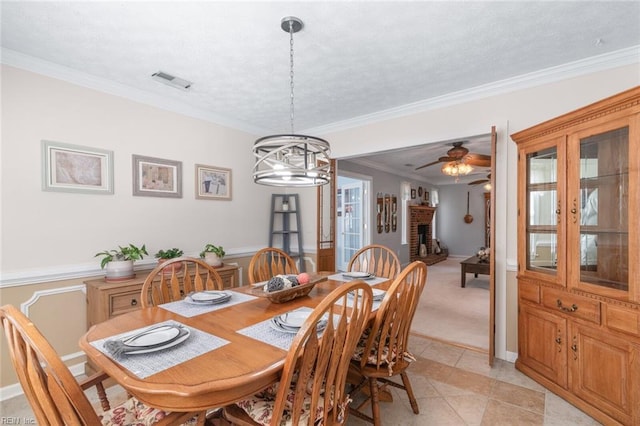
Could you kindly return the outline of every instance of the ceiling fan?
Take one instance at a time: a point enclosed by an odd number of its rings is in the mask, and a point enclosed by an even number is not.
[[[468,149],[461,145],[465,142],[454,142],[453,147],[447,151],[447,156],[440,157],[438,160],[418,167],[414,170],[417,170],[440,163],[459,162],[480,167],[491,167],[491,156],[483,154],[479,154],[469,153]]]
[[[491,174],[488,174],[486,178],[473,181],[467,184],[473,186],[485,183],[491,182]]]

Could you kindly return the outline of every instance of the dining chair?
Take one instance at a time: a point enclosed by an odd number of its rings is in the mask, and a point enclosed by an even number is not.
[[[38,423],[42,425],[101,425],[149,424],[158,425],[196,424],[205,425],[206,412],[167,412],[149,407],[132,397],[111,409],[105,390],[103,382],[110,377],[104,373],[97,373],[80,382],[77,381],[51,345],[32,322],[20,311],[12,305],[5,305],[0,308],[0,320],[6,336],[13,366]],[[102,410],[96,410],[84,392],[92,387],[96,388]]]
[[[142,307],[148,307],[183,299],[188,293],[209,290],[223,290],[223,281],[216,269],[200,259],[189,257],[179,257],[165,261],[154,268],[145,279],[141,291],[141,301]]]
[[[352,256],[348,263],[347,272],[353,272],[355,271],[371,273],[377,277],[381,277],[393,279],[397,276],[401,269],[401,265],[397,255],[389,248],[383,245],[373,244],[361,248]]]
[[[248,271],[249,284],[254,284],[259,282],[266,281],[276,275],[297,275],[299,271],[293,258],[281,249],[271,247],[267,247],[256,252],[250,261]]]
[[[408,350],[408,339],[412,321],[427,278],[427,265],[420,261],[415,261],[406,267],[393,282],[387,290],[371,326],[366,329],[357,345],[351,364],[350,377],[362,378],[352,391],[363,389],[368,385],[368,397],[359,406],[350,408],[351,413],[376,425],[380,425],[379,390],[378,383],[404,389],[408,396],[413,412],[419,415],[419,409],[406,370],[414,358]],[[371,400],[372,417],[366,414],[361,409]],[[401,376],[402,384],[393,381],[388,377]]]
[[[255,395],[223,408],[222,418],[234,425],[274,425],[289,424],[293,425],[336,424],[344,424],[348,415],[349,395],[345,394],[346,378],[352,354],[370,315],[372,304],[372,291],[369,285],[361,281],[354,281],[343,285],[332,291],[311,313],[295,336],[284,362],[283,372],[279,381]],[[318,324],[326,323],[324,330],[319,332]]]

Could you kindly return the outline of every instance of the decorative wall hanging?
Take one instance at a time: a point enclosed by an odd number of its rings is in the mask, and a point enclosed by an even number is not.
[[[391,197],[391,227],[393,232],[397,232],[397,198],[394,194]]]
[[[384,206],[382,194],[378,192],[377,196],[376,203],[377,218],[376,216],[377,232],[382,234],[383,230],[383,225],[382,218]]]
[[[231,200],[232,196],[231,188],[231,169],[195,164],[195,185],[196,183],[195,193],[197,199],[224,200]]]
[[[133,196],[140,196],[165,197],[178,198],[182,198],[182,162],[136,155],[132,155],[133,167]]]
[[[389,195],[390,194],[385,194],[384,201],[384,229],[387,234],[390,230],[390,226],[391,206],[391,199]]]
[[[113,151],[42,140],[42,190],[49,191],[83,193],[102,194],[113,194]]]

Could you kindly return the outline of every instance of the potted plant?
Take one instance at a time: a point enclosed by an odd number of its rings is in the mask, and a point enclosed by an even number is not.
[[[214,267],[221,267],[223,264],[222,260],[226,254],[222,246],[218,246],[211,244],[206,244],[203,250],[200,254],[200,257],[204,259],[206,263]]]
[[[143,259],[144,255],[148,255],[145,245],[138,247],[130,243],[128,246],[118,246],[118,249],[107,250],[97,253],[94,257],[102,256],[101,264],[101,268],[106,270],[105,281],[120,281],[130,279],[135,277],[134,269],[133,265],[134,261]]]
[[[157,258],[159,265],[169,259],[177,258],[183,255],[183,251],[178,248],[172,248],[166,250],[162,249],[155,253],[155,258]],[[164,269],[163,268],[163,273],[171,274],[174,270],[179,271],[182,267],[182,263],[176,263]]]

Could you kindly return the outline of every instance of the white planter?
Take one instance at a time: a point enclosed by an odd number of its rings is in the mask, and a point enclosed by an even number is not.
[[[135,263],[131,260],[127,260],[123,261],[112,261],[108,262],[105,268],[106,272],[105,281],[119,281],[131,279],[135,277],[134,269],[133,264]]]
[[[205,262],[210,265],[214,267],[219,267],[223,265],[222,258],[221,258],[216,254],[212,252],[205,252],[204,257]]]

